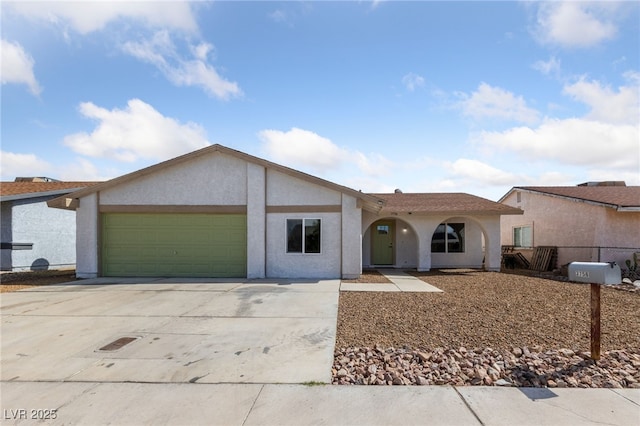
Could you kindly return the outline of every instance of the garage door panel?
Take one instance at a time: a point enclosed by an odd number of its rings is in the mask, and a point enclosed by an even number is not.
[[[204,277],[246,277],[246,244],[247,240],[246,215],[182,214],[138,214],[110,213],[103,215],[102,246],[102,274],[108,276],[181,276]]]

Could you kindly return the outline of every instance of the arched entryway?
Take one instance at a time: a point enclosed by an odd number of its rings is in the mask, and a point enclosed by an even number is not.
[[[390,217],[375,220],[368,228],[363,235],[362,254],[363,252],[363,268],[377,267],[416,268],[418,263],[418,238],[415,229],[407,222],[401,219]]]
[[[486,232],[479,222],[470,217],[467,216],[463,217],[451,217],[444,220],[436,227],[431,237],[431,268],[458,268],[462,267],[475,268],[483,268],[486,259],[485,250],[487,237]]]

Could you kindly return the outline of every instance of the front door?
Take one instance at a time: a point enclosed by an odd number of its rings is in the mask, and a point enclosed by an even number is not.
[[[375,265],[393,265],[394,221],[382,220],[374,223],[371,228],[372,236],[372,263]]]

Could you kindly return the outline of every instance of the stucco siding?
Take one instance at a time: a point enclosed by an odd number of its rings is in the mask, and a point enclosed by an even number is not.
[[[3,250],[3,260],[3,270],[27,270],[50,269],[73,267],[75,263],[75,213],[71,211],[52,209],[48,208],[46,201],[52,197],[40,197],[14,201],[10,203],[3,203],[3,242],[32,243],[32,250]],[[4,215],[7,211],[11,212],[5,219]],[[8,260],[9,264],[5,264]]]
[[[619,247],[640,248],[640,213],[632,212],[618,212],[613,208],[551,196],[520,191],[521,202],[517,203],[517,192],[513,191],[502,203],[524,209],[524,215],[504,217],[501,225],[501,245],[513,245],[513,228],[521,226],[532,226],[533,246],[558,246],[558,267],[574,261],[615,261],[622,264],[634,250],[598,249],[598,247]],[[526,250],[524,255],[531,255]]]
[[[188,162],[175,165],[111,188],[100,191],[100,203],[105,205],[246,205],[247,197],[247,166],[245,161],[234,157],[222,154],[213,155],[209,154]]]
[[[289,205],[341,205],[341,193],[337,191],[326,188],[273,170],[268,170],[267,179],[267,204],[272,206]]]
[[[341,278],[341,243],[340,239],[341,225],[341,213],[335,213],[278,213],[276,214],[267,214],[267,248],[266,252],[267,264],[267,277],[274,278]],[[321,219],[321,254],[286,253],[286,219],[302,219],[304,218],[311,219]]]

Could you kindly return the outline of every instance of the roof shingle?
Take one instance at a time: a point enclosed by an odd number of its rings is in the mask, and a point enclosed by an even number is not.
[[[78,189],[97,184],[98,182],[0,182],[0,196],[8,196],[47,192],[54,191]]]
[[[371,195],[383,199],[386,203],[380,212],[381,214],[400,213],[423,213],[462,214],[522,214],[522,210],[515,208],[476,196],[464,193],[377,193]]]
[[[546,187],[542,186],[531,186],[529,187],[514,187],[515,191],[519,189],[560,196],[572,198],[579,200],[588,201],[610,205],[618,207],[640,207],[640,186],[550,186]]]

